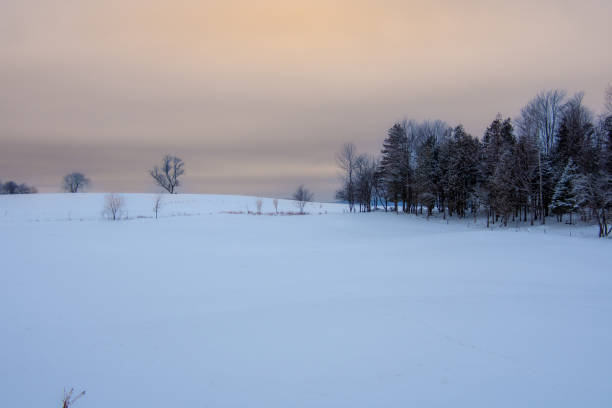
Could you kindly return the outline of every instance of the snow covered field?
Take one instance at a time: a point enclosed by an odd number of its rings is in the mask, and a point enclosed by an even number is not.
[[[126,195],[127,220],[115,222],[101,220],[104,194],[46,195],[0,196],[0,405],[8,407],[57,407],[65,386],[88,391],[76,408],[195,407],[612,407],[612,273],[610,240],[580,237],[551,227],[545,235],[542,228],[494,230],[394,214],[345,214],[343,205],[311,203],[308,216],[261,216],[225,213],[255,211],[255,197],[187,195],[167,196],[160,220],[151,219],[153,195]],[[280,211],[296,211],[292,203],[280,200]],[[272,199],[264,199],[263,212],[273,212]]]

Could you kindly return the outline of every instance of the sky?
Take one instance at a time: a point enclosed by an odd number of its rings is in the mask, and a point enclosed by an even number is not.
[[[147,172],[167,153],[184,158],[186,171],[180,192],[234,194],[288,197],[299,184],[306,184],[319,200],[331,200],[339,182],[333,154],[346,142],[353,141],[361,152],[377,153],[388,129],[397,119],[441,119],[453,126],[461,123],[478,138],[497,114],[514,117],[538,91],[557,88],[572,92],[585,91],[585,103],[596,112],[602,109],[604,89],[612,82],[612,3],[608,0],[502,1],[292,0],[182,0],[0,0],[0,180],[26,182],[45,192],[58,192],[64,173],[81,170],[93,181],[89,191],[150,192],[158,191]]]

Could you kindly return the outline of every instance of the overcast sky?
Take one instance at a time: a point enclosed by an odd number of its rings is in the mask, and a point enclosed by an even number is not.
[[[354,141],[362,152],[378,152],[387,128],[401,118],[442,119],[453,125],[463,123],[468,131],[479,137],[498,112],[511,117],[540,90],[554,88],[586,92],[585,102],[595,111],[601,110],[604,89],[612,80],[612,2],[608,0],[503,1],[265,0],[174,1],[168,0],[1,0],[0,5],[0,181],[12,179],[37,186],[41,192],[56,192],[66,171],[83,170],[93,181],[92,191],[148,192],[156,191],[147,172],[166,152],[182,157],[187,164],[183,192],[248,194],[286,197],[300,182],[309,186],[320,200],[330,200],[338,183],[333,156],[343,142]]]

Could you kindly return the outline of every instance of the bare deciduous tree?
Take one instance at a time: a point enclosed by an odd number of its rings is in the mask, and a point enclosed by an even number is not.
[[[110,194],[105,197],[105,203],[103,213],[106,218],[114,221],[116,220],[120,220],[123,213],[124,204],[124,200],[122,196],[117,194]]]
[[[309,190],[302,185],[301,184],[293,195],[293,199],[294,199],[299,209],[300,214],[304,214],[304,208],[308,202],[312,201],[313,195]]]
[[[82,173],[78,172],[73,172],[64,176],[62,183],[62,188],[67,192],[72,193],[76,193],[82,190],[90,184],[90,180]]]
[[[174,193],[176,188],[180,185],[179,177],[184,174],[184,162],[180,158],[166,154],[162,160],[162,166],[156,166],[149,172],[157,184],[172,194]]]
[[[153,210],[155,214],[155,218],[157,219],[158,218],[158,214],[162,207],[163,203],[163,195],[161,194],[159,194],[155,196],[154,201]]]
[[[557,90],[550,90],[545,92],[541,92],[526,105],[521,111],[520,117],[515,121],[520,134],[537,138],[540,142],[540,147],[543,154],[550,155],[553,149],[555,135],[559,127],[563,104],[566,95],[565,91]]]
[[[85,391],[83,391],[77,395],[73,397],[74,389],[70,389],[70,391],[68,392],[64,391],[64,395],[62,399],[62,408],[68,408],[73,405],[75,401],[76,401],[80,398],[85,395]]]
[[[259,197],[256,201],[257,214],[260,215],[261,215],[262,211],[263,200],[260,198]]]
[[[355,185],[354,174],[356,170],[358,157],[357,150],[353,143],[345,143],[340,151],[336,155],[336,161],[343,173],[342,177],[344,181],[342,189],[335,195],[340,199],[345,200],[349,206],[349,211],[354,211],[355,197]]]
[[[275,209],[275,213],[278,214],[278,199],[274,198],[276,199],[273,199],[273,204]]]
[[[605,92],[604,101],[605,114],[608,115],[612,115],[612,85],[608,85]]]

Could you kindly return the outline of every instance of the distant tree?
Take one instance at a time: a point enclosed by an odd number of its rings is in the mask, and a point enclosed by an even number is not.
[[[599,237],[606,237],[610,234],[611,230],[608,225],[610,218],[610,214],[612,211],[612,177],[608,172],[603,172],[598,174],[584,175],[578,176],[574,188],[576,196],[577,205],[581,208],[594,214],[597,219],[599,227]]]
[[[0,183],[0,194],[33,194],[38,192],[36,188],[32,186],[28,186],[27,184],[23,183],[19,184],[13,181],[9,181],[3,184]]]
[[[561,177],[556,185],[551,206],[553,213],[557,214],[559,218],[559,221],[562,221],[563,215],[569,212],[570,216],[570,225],[572,222],[572,214],[578,209],[577,202],[577,191],[576,186],[578,179],[578,167],[570,157]]]
[[[389,198],[394,204],[394,210],[398,212],[398,205],[401,200],[406,210],[407,188],[410,176],[410,153],[408,149],[408,140],[405,128],[400,123],[396,123],[393,127],[388,130],[386,139],[384,139],[379,171],[381,175],[381,180]]]
[[[505,170],[512,170],[513,151],[516,140],[513,131],[512,120],[508,118],[504,120],[500,114],[495,119],[486,130],[481,144],[480,171],[483,192],[482,196],[487,198],[489,202],[485,204],[489,213],[494,223],[500,215],[504,216],[504,223],[507,224],[508,207],[508,203],[495,195],[497,194],[508,194],[502,188],[508,176],[503,172],[505,171],[497,168],[504,165]],[[501,157],[506,156],[503,163]]]
[[[3,193],[6,194],[17,194],[19,186],[16,182],[12,181],[7,181],[2,187]]]
[[[62,188],[67,192],[72,193],[76,193],[83,190],[85,188],[90,184],[90,180],[82,173],[78,172],[74,172],[68,174],[64,176],[62,183]]]
[[[163,205],[163,195],[161,194],[157,194],[154,198],[153,206],[153,210],[155,215],[156,220],[158,218],[158,214],[161,209]]]
[[[28,186],[28,185],[24,183],[20,183],[17,189],[17,194],[32,194],[37,193],[37,189],[36,188],[32,186]]]
[[[293,195],[293,199],[294,199],[299,209],[300,214],[304,214],[304,209],[307,203],[312,201],[313,195],[309,190],[302,185],[300,185],[297,189]]]
[[[448,189],[447,194],[449,202],[460,217],[464,217],[468,202],[468,198],[474,191],[478,177],[479,167],[479,141],[467,133],[460,124],[454,129],[452,142],[450,141],[453,154],[451,155],[447,175],[447,183]]]
[[[278,214],[278,200],[279,199],[275,198],[273,200],[273,205],[275,209],[275,213]]]
[[[420,147],[417,156],[417,165],[415,171],[415,188],[417,192],[419,202],[427,207],[427,217],[431,215],[436,202],[439,183],[439,167],[437,149],[435,136],[430,135]]]
[[[555,136],[558,130],[563,108],[563,102],[566,96],[565,91],[557,90],[550,90],[545,92],[541,92],[524,107],[521,110],[520,117],[516,120],[517,128],[522,135],[528,134],[533,137],[538,139],[542,154],[547,156],[552,154],[555,141]]]
[[[263,200],[261,198],[257,198],[259,199],[256,199],[256,204],[257,214],[260,215],[262,214],[262,210]]]
[[[359,155],[356,161],[356,168],[354,178],[354,194],[355,200],[359,205],[359,211],[371,211],[371,205],[375,179],[376,165],[375,160],[365,155]]]
[[[563,114],[557,136],[556,148],[554,153],[556,170],[561,173],[571,158],[579,168],[581,172],[589,172],[593,170],[592,143],[595,133],[595,128],[593,124],[593,115],[591,111],[583,105],[583,93],[578,93],[563,106]]]
[[[612,115],[612,85],[608,85],[608,86],[605,91],[604,98],[604,107],[605,111],[603,115],[608,116]]]
[[[123,213],[124,204],[124,200],[122,196],[117,194],[110,194],[105,197],[105,202],[104,206],[103,213],[106,218],[114,221],[116,220],[120,220]]]
[[[356,197],[355,196],[355,174],[357,167],[358,156],[356,148],[353,143],[346,143],[336,155],[336,162],[342,172],[343,184],[340,190],[336,194],[336,198],[348,202],[350,212],[354,211]]]
[[[179,177],[184,174],[184,162],[180,158],[168,155],[165,155],[162,160],[162,166],[156,166],[149,172],[157,184],[172,194],[175,193],[175,189],[180,185]]]
[[[541,177],[541,162],[540,151],[538,147],[538,142],[533,136],[525,135],[521,135],[515,148],[516,164],[516,168],[514,184],[517,192],[518,203],[523,209],[523,221],[527,220],[527,212],[531,213],[531,225],[533,225],[535,216],[540,212],[542,206],[537,204],[541,202],[541,185],[540,181],[544,179]]]
[[[490,200],[493,209],[496,215],[501,216],[501,222],[507,227],[510,215],[515,208],[517,203],[517,198],[515,182],[516,178],[516,157],[512,150],[507,150],[502,155],[499,163],[496,167],[495,172],[489,183],[490,188],[489,193],[493,196]]]
[[[604,119],[602,129],[604,133],[602,147],[603,154],[601,158],[605,161],[601,164],[606,170],[609,174],[612,174],[612,114]]]

